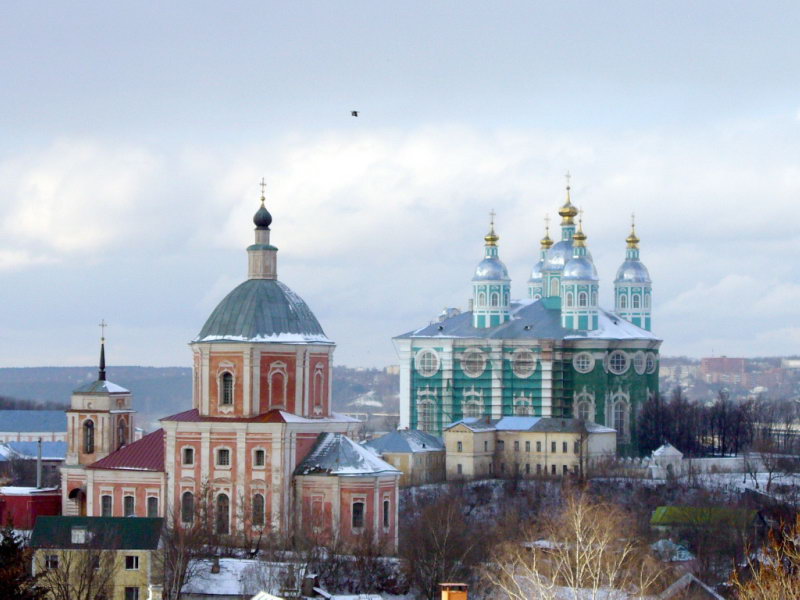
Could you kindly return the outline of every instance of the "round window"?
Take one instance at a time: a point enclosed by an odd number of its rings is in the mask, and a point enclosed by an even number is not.
[[[415,361],[416,363],[416,368],[419,374],[425,377],[430,377],[437,373],[439,369],[439,359],[437,354],[432,350],[423,350],[417,354]]]
[[[644,351],[637,351],[633,356],[633,364],[635,371],[638,375],[644,374],[646,367],[646,357]]]
[[[464,372],[470,377],[478,377],[485,371],[486,363],[486,359],[484,353],[477,349],[471,349],[463,352],[461,359],[461,365]]]
[[[526,350],[517,350],[513,356],[513,371],[516,376],[520,378],[526,378],[532,375],[536,368],[536,358],[533,352]]]
[[[619,375],[625,373],[629,366],[629,362],[627,354],[624,351],[616,350],[609,355],[608,362],[609,370],[613,373]]]
[[[655,372],[657,363],[655,353],[647,353],[646,358],[646,371],[649,375]]]
[[[587,373],[593,370],[595,361],[591,354],[588,352],[582,352],[577,354],[573,358],[573,368],[580,373]]]

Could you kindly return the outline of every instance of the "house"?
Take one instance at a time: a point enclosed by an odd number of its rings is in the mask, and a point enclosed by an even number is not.
[[[61,511],[61,493],[57,487],[42,488],[14,486],[0,487],[0,524],[4,525],[10,521],[15,529],[26,530],[32,530],[38,516],[46,516],[59,515]]]
[[[598,424],[577,419],[521,416],[508,416],[495,420],[467,418],[451,424],[445,429],[446,465],[447,479],[468,479],[494,476],[509,477],[559,476],[582,473],[593,464],[616,454],[616,431]]]
[[[84,517],[49,516],[37,518],[30,543],[34,551],[33,571],[44,588],[91,589],[94,595],[112,600],[159,600],[162,594],[159,549],[163,522],[160,518]]]
[[[10,442],[0,443],[0,475],[16,485],[33,485],[37,483],[37,462],[39,455],[39,441],[12,441]],[[41,441],[41,449],[42,471],[41,475],[44,485],[57,485],[60,479],[59,468],[65,461],[67,444],[63,441]]]
[[[373,451],[384,460],[402,472],[400,479],[400,486],[421,485],[445,480],[445,448],[442,439],[422,431],[405,429],[391,432],[362,444]]]
[[[766,527],[766,523],[758,510],[723,507],[662,506],[658,506],[653,512],[650,522],[651,527],[662,532],[683,528],[732,529],[742,531],[751,528],[757,531]]]
[[[0,442],[19,441],[36,441],[40,439],[44,441],[66,441],[67,423],[66,413],[62,410],[0,410]]]

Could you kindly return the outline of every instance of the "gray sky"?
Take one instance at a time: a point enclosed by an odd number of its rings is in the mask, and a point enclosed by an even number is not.
[[[109,362],[118,364],[189,365],[188,344],[218,301],[244,277],[260,178],[266,176],[274,242],[279,248],[279,277],[305,299],[337,345],[337,364],[379,366],[397,362],[390,338],[431,321],[444,306],[465,306],[491,208],[496,209],[501,257],[511,270],[513,296],[524,297],[527,276],[537,257],[543,217],[563,203],[563,172],[573,173],[573,201],[585,209],[585,231],[601,277],[601,300],[609,307],[614,273],[623,259],[630,212],[636,211],[643,258],[654,280],[654,326],[666,354],[776,355],[798,352],[800,337],[800,209],[800,4],[793,2],[634,2],[73,2],[5,3],[0,9],[0,290],[0,366],[88,364],[96,360],[99,319],[108,320]]]

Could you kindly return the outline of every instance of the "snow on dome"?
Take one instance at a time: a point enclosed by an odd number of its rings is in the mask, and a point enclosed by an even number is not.
[[[356,476],[385,474],[389,475],[401,473],[396,468],[379,458],[374,453],[358,444],[341,433],[332,433],[328,432],[319,434],[315,445],[306,457],[298,466],[295,471],[295,475],[311,475],[316,474],[346,476]]]

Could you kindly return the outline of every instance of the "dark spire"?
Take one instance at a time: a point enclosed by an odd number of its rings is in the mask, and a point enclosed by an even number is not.
[[[98,381],[106,381],[106,368],[105,361],[104,340],[105,342],[104,333],[105,328],[108,325],[102,319],[99,325],[101,328],[101,346],[100,353],[99,370]]]

